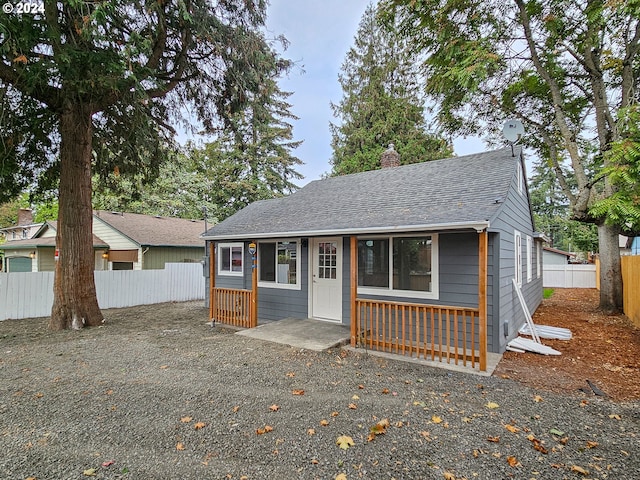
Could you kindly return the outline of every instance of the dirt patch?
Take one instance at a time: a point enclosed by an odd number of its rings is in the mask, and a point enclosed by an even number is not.
[[[511,379],[536,388],[562,393],[574,393],[593,396],[588,384],[588,379],[614,401],[626,401],[640,399],[640,331],[623,315],[606,315],[597,310],[599,294],[596,289],[555,289],[553,295],[544,301],[535,313],[533,319],[535,324],[569,328],[574,336],[570,341],[541,339],[543,343],[561,352],[561,356],[548,356],[531,353],[506,352],[493,375]],[[584,388],[588,393],[579,390]]]

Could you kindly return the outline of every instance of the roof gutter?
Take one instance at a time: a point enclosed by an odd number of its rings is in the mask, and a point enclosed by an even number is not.
[[[236,234],[226,235],[210,235],[202,234],[200,237],[204,240],[219,240],[252,239],[323,236],[379,234],[390,233],[400,233],[420,231],[437,231],[471,229],[476,230],[478,233],[488,229],[490,225],[490,221],[484,221],[480,222],[466,222],[439,224],[411,225],[355,228],[318,230],[306,231],[272,232]]]

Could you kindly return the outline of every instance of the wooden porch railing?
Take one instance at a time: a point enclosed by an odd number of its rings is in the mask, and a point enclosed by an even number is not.
[[[252,313],[252,290],[223,288],[215,287],[211,289],[212,293],[210,307],[210,318],[216,322],[243,328],[252,328],[257,326],[257,320]]]
[[[420,358],[450,362],[453,360],[456,365],[461,361],[465,367],[469,362],[473,369],[478,361],[481,366],[486,364],[486,342],[480,342],[480,320],[478,308],[418,304],[362,299],[356,298],[356,319],[357,345],[368,349]]]

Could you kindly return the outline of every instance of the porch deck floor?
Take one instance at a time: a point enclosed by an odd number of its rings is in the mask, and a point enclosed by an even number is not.
[[[334,323],[311,319],[286,318],[286,319],[261,324],[254,328],[240,330],[235,334],[266,341],[288,345],[292,347],[314,351],[323,351],[334,347],[348,344],[350,340],[350,327]],[[490,377],[503,355],[492,353],[487,353],[487,372],[480,372],[477,362],[475,369],[471,368],[470,362],[463,366],[461,360],[457,366],[452,359],[450,363],[422,359],[372,350],[366,350],[369,354],[398,361],[404,361],[432,367],[441,368],[459,372],[472,373]],[[360,348],[354,348],[349,346],[345,348],[362,353],[366,349]]]

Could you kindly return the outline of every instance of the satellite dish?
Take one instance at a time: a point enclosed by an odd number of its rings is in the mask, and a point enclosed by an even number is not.
[[[504,136],[510,143],[514,144],[522,137],[524,133],[524,129],[523,125],[521,121],[516,119],[512,119],[506,121],[503,127],[502,132]]]

